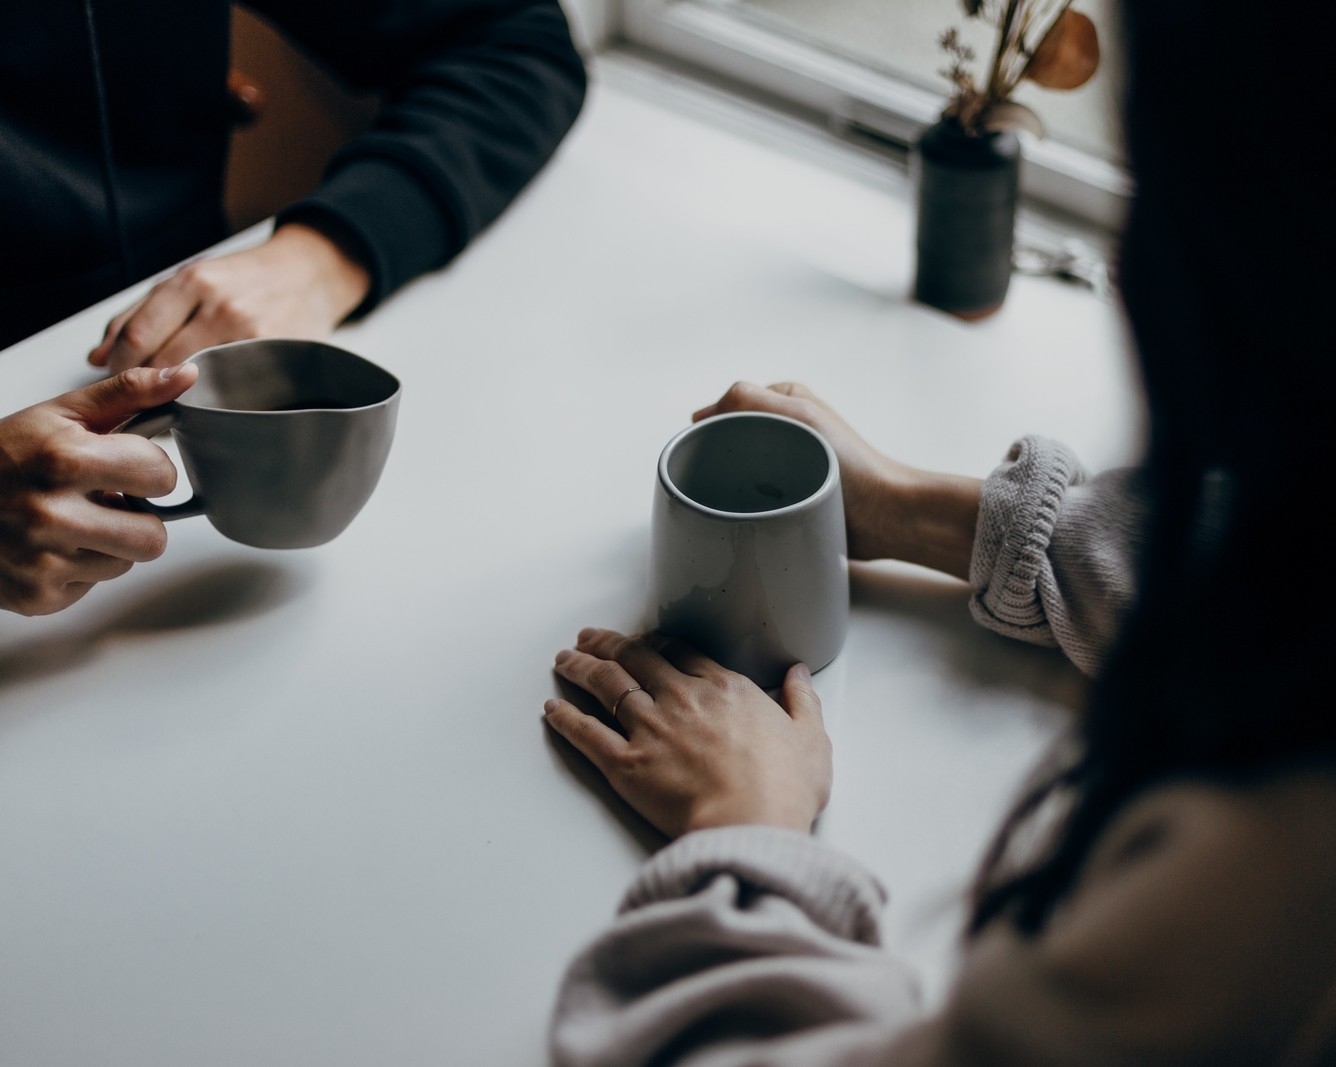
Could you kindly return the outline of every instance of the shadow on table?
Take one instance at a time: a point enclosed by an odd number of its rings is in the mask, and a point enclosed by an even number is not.
[[[916,622],[946,637],[948,671],[955,677],[983,689],[1024,692],[1058,706],[1078,711],[1086,705],[1091,683],[1059,650],[1035,646],[994,633],[974,621],[969,610],[969,589],[964,583],[932,573],[855,563],[851,567],[851,598],[854,611],[869,611]]]
[[[252,561],[234,561],[205,567],[184,578],[160,583],[151,591],[80,632],[44,636],[0,651],[0,687],[66,670],[92,659],[108,642],[205,627],[244,619],[270,611],[300,594],[309,583],[309,577],[288,567]]]

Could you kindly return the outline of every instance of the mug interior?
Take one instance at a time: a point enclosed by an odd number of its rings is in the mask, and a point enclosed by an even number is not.
[[[761,414],[746,413],[705,420],[682,435],[665,458],[663,472],[673,487],[691,502],[714,511],[749,514],[773,511],[793,506],[816,495],[831,473],[830,457],[823,442],[808,428],[795,422]]]
[[[347,351],[320,342],[284,339],[266,339],[223,345],[199,353],[193,360],[200,366],[200,378],[179,399],[189,406],[223,410],[254,412],[359,408],[381,403],[396,394],[399,381],[383,369]]]

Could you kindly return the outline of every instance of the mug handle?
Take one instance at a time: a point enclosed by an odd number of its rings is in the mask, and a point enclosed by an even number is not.
[[[179,408],[175,402],[171,402],[141,412],[113,431],[117,433],[130,433],[150,439],[171,429],[177,420]],[[174,505],[161,505],[146,499],[124,494],[123,499],[131,510],[153,514],[165,521],[199,515],[205,513],[205,504],[196,493],[187,500]]]

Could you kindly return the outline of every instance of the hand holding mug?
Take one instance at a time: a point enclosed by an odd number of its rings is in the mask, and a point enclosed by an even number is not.
[[[792,418],[813,428],[829,442],[839,460],[850,557],[856,559],[898,559],[922,565],[968,580],[982,482],[975,478],[931,472],[907,466],[877,451],[828,405],[803,384],[784,382],[765,387],[738,381],[718,400],[693,414],[695,422],[719,414],[743,411],[765,412]]]
[[[166,549],[166,531],[160,518],[124,509],[120,494],[159,496],[173,491],[177,471],[164,451],[147,441],[109,432],[139,411],[172,401],[195,382],[198,371],[193,366],[162,369],[137,368],[0,419],[0,607],[27,615],[53,614],[80,599],[95,583],[122,575],[135,563],[155,559]]]
[[[621,730],[559,698],[545,703],[546,722],[595,764],[619,795],[662,832],[673,838],[701,828],[760,823],[807,832],[828,801],[831,785],[831,749],[809,671],[801,663],[789,669],[777,702],[743,676],[729,671],[682,642],[657,635],[631,638],[611,630],[585,629],[574,648],[557,653],[555,669],[560,676],[596,696]]]
[[[240,543],[262,548],[303,548],[323,544],[339,535],[359,512],[377,485],[393,440],[401,388],[395,376],[359,356],[327,343],[294,339],[261,339],[214,346],[190,357],[199,379],[178,400],[141,414],[119,428],[122,434],[149,437],[172,430],[194,495],[182,504],[165,505],[127,495],[128,506],[169,520],[204,514],[218,531]]]
[[[808,426],[786,417],[760,412],[734,412],[703,419],[675,436],[661,452],[651,525],[651,598],[656,630],[686,640],[725,666],[768,688],[779,685],[792,665],[802,661],[816,671],[827,665],[841,649],[848,626],[849,598],[846,536],[837,459],[828,442]]]

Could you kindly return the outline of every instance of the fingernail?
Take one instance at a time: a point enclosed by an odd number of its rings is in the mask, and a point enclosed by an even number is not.
[[[544,702],[543,709],[545,714],[551,714],[559,707],[560,701],[554,698],[551,698]]]
[[[586,627],[580,631],[577,637],[579,642],[584,643],[592,640],[599,632],[598,628]]]
[[[812,675],[810,669],[807,664],[800,662],[794,666],[794,672],[800,681],[811,683]]]
[[[176,375],[180,370],[183,364],[176,364],[162,368],[159,372],[159,380],[168,380]]]
[[[564,663],[570,659],[575,653],[569,649],[563,649],[556,654],[554,662],[559,665]]]

